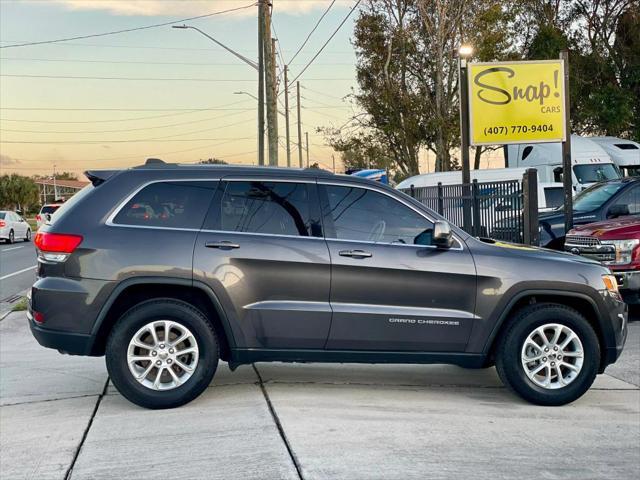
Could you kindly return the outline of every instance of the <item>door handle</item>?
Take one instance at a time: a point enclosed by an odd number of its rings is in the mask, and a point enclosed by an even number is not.
[[[209,242],[205,243],[205,247],[208,248],[213,248],[227,250],[240,248],[240,244],[234,243],[227,241],[221,241],[219,242]]]
[[[372,253],[361,250],[345,250],[341,251],[338,252],[340,256],[356,258],[367,258],[372,257]]]

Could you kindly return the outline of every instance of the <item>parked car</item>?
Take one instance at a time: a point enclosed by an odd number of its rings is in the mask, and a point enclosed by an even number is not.
[[[28,297],[28,318],[33,335],[41,344],[70,354],[106,356],[107,370],[116,388],[130,401],[149,408],[172,408],[193,400],[209,385],[221,358],[232,368],[261,361],[399,363],[449,363],[477,369],[495,364],[502,380],[526,400],[542,405],[561,405],[579,398],[621,353],[627,334],[627,311],[610,271],[596,262],[569,254],[475,239],[407,195],[378,182],[311,169],[302,170],[220,166],[171,165],[155,163],[122,171],[88,171],[92,184],[70,199],[37,234],[38,276]],[[162,215],[167,205],[175,205],[171,215]]]
[[[53,204],[46,204],[42,206],[40,212],[36,216],[37,227],[40,228],[44,224],[51,219],[51,215],[57,211],[62,205],[62,203],[55,203]]]
[[[640,214],[640,177],[626,177],[596,184],[583,191],[573,199],[573,215],[574,225],[583,225],[630,215],[635,216]],[[541,213],[539,217],[540,231],[540,245],[551,249],[563,250],[565,241],[564,208],[562,207],[551,212]]]
[[[30,241],[32,234],[29,224],[19,215],[13,211],[0,211],[0,240],[4,240],[9,244],[13,243],[17,239],[22,239],[25,241]]]
[[[620,291],[627,304],[640,304],[640,216],[628,216],[580,226],[573,229],[566,236],[565,247],[566,251],[599,261],[611,269],[618,281]]]

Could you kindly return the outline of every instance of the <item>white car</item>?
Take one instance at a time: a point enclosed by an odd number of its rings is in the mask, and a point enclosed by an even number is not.
[[[10,244],[14,242],[17,239],[22,239],[25,241],[30,241],[32,234],[29,224],[18,214],[12,211],[0,211],[0,239],[5,241]]]
[[[37,227],[39,228],[43,225],[50,221],[51,217],[62,205],[61,203],[56,203],[52,204],[47,204],[43,205],[40,211],[36,216]]]

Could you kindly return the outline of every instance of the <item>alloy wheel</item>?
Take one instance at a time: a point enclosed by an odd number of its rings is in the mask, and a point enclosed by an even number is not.
[[[547,389],[560,389],[570,384],[579,376],[584,360],[584,350],[581,340],[573,330],[565,325],[557,324],[545,324],[532,331],[527,337],[521,351],[521,360],[524,371],[527,376],[535,385]]]
[[[184,384],[193,374],[198,364],[199,356],[198,345],[196,339],[190,330],[183,325],[169,320],[158,320],[149,323],[138,330],[133,336],[129,343],[127,351],[127,362],[130,372],[139,383],[152,390],[171,390]]]

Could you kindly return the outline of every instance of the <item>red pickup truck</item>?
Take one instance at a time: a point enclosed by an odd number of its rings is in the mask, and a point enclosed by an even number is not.
[[[565,250],[572,253],[581,255],[599,261],[608,267],[617,278],[621,294],[628,304],[640,304],[640,216],[627,216],[575,227],[567,234],[565,242]]]

